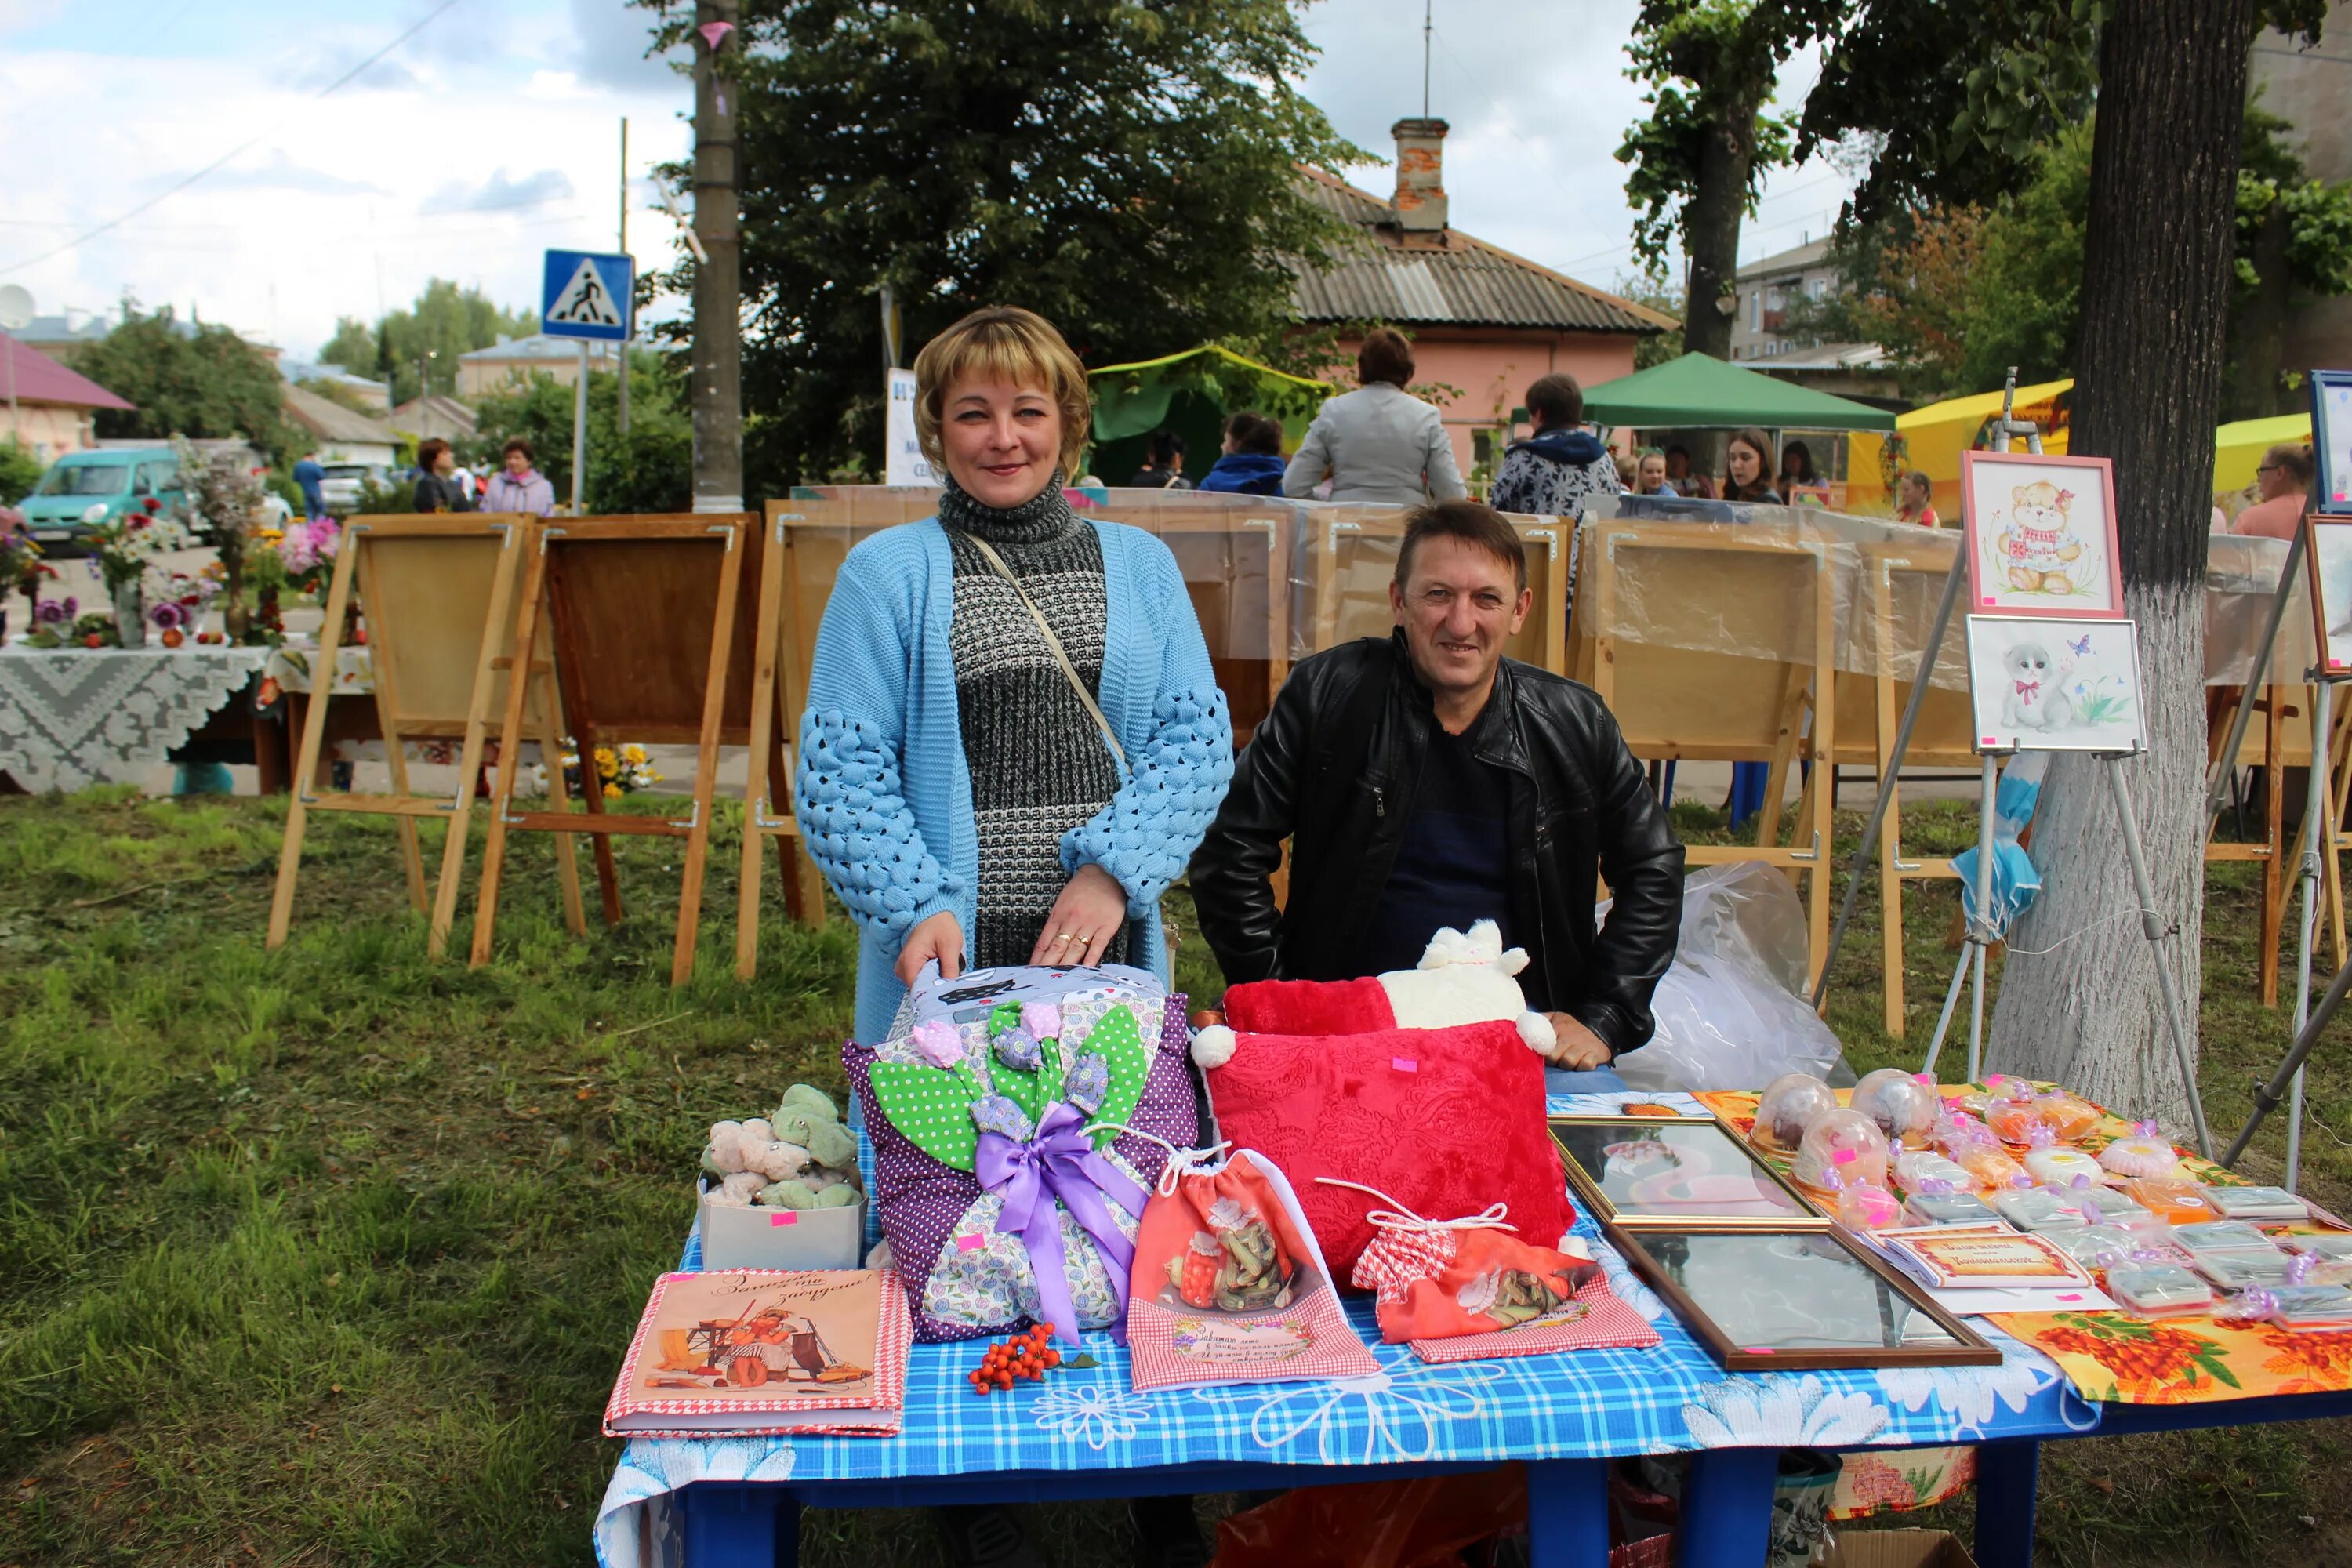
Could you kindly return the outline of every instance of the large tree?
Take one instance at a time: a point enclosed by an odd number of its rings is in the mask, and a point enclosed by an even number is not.
[[[1648,116],[1630,128],[1615,157],[1630,166],[1625,190],[1638,211],[1634,227],[1635,254],[1654,273],[1663,273],[1669,254],[1678,242],[1688,267],[1683,347],[1728,359],[1740,224],[1752,210],[1765,174],[1790,156],[1791,122],[1768,112],[1780,68],[1801,39],[1828,26],[1844,10],[1844,0],[1643,0],[1628,48],[1633,62],[1626,74],[1647,87]]]
[[[78,367],[89,378],[136,405],[129,410],[99,410],[96,430],[101,437],[245,437],[274,460],[284,456],[292,437],[283,416],[283,382],[265,353],[225,326],[179,323],[169,306],[144,315],[126,298],[121,322],[81,355]]]
[[[540,319],[530,309],[506,310],[478,289],[436,278],[427,282],[412,307],[394,310],[372,325],[355,317],[339,317],[336,331],[320,353],[322,360],[353,373],[390,382],[394,403],[406,401],[425,390],[447,395],[454,392],[459,354],[494,345],[501,336],[520,338],[539,331]]]
[[[590,376],[583,504],[589,514],[680,512],[691,509],[693,435],[687,407],[680,356],[637,351],[632,356],[629,428],[625,437],[618,432],[618,377],[605,373]],[[520,388],[479,400],[476,435],[459,444],[463,458],[480,465],[496,465],[504,441],[518,436],[530,440],[559,499],[569,500],[576,390],[541,374]]]
[[[2004,163],[2013,169],[2083,106],[2084,61],[2095,61],[2097,104],[2084,242],[2071,450],[2113,459],[2126,602],[2139,626],[2148,755],[2126,764],[2161,910],[2179,932],[2167,954],[2196,1028],[2203,888],[2201,779],[2205,752],[2202,590],[2214,427],[2220,416],[2227,308],[2235,275],[2237,190],[2249,48],[2263,20],[2315,32],[2321,0],[2026,0],[1946,8],[1923,0],[1867,0],[1833,41],[1823,81],[1839,110],[1806,123],[1808,136],[1891,132],[1912,115],[1920,146],[1938,146],[1969,179],[1955,182],[1927,155],[1892,164],[1872,195],[1981,195]],[[2034,836],[2045,891],[2016,931],[1993,1023],[1990,1060],[2001,1069],[2056,1079],[2117,1106],[2179,1110],[2184,1105],[2158,1000],[2153,952],[2128,913],[2137,906],[2101,762],[2067,757],[2051,770]],[[1909,77],[1875,78],[1853,63],[1916,48],[1923,12],[1978,18],[1971,48],[1919,55]]]
[[[857,0],[753,0],[741,21],[750,46],[734,60],[741,187],[746,484],[751,494],[881,459],[884,407],[880,287],[889,283],[901,310],[906,355],[961,314],[985,303],[1023,304],[1047,316],[1090,365],[1149,357],[1213,341],[1277,353],[1292,317],[1290,258],[1340,241],[1343,228],[1301,191],[1298,164],[1334,168],[1361,158],[1293,88],[1314,55],[1286,0],[1071,0],[1059,5],[911,0],[883,7]],[[665,10],[664,39],[683,36],[684,12]]]

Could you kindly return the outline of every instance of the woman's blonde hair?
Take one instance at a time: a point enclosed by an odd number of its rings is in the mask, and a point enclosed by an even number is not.
[[[1062,420],[1060,463],[1065,476],[1076,474],[1091,432],[1091,393],[1082,363],[1052,324],[1033,311],[1014,306],[992,306],[971,312],[928,342],[917,356],[915,415],[919,445],[935,468],[945,468],[940,433],[944,400],[951,385],[969,377],[1045,388],[1056,405]]]

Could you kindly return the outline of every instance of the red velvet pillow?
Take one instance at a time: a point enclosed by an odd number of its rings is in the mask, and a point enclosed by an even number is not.
[[[1391,1000],[1376,976],[1340,981],[1265,980],[1229,986],[1220,1005],[1228,1026],[1236,1031],[1299,1036],[1355,1035],[1396,1027]]]
[[[1366,1211],[1387,1205],[1357,1191],[1321,1184],[1314,1178],[1326,1175],[1376,1188],[1426,1219],[1444,1220],[1475,1214],[1501,1200],[1520,1239],[1550,1247],[1574,1221],[1561,1168],[1546,1125],[1543,1065],[1507,1021],[1428,1030],[1390,1029],[1338,1037],[1240,1034],[1231,1060],[1205,1075],[1221,1137],[1267,1155],[1286,1175],[1337,1278],[1345,1279],[1374,1233]]]

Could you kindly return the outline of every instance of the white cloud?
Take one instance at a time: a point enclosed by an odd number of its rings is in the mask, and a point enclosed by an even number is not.
[[[444,184],[418,207],[420,212],[491,211],[536,206],[573,195],[575,188],[570,177],[560,168],[544,168],[518,180],[510,180],[502,166],[485,180],[475,182],[457,180]]]

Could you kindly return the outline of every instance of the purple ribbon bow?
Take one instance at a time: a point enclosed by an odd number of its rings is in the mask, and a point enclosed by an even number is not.
[[[1080,1330],[1066,1277],[1055,1200],[1066,1207],[1103,1256],[1119,1307],[1120,1323],[1115,1331],[1122,1336],[1134,1247],[1120,1231],[1106,1199],[1114,1200],[1139,1219],[1147,1199],[1144,1190],[1097,1153],[1084,1130],[1086,1117],[1069,1103],[1057,1101],[1045,1110],[1034,1138],[1024,1143],[994,1132],[981,1132],[974,1168],[983,1188],[1003,1199],[996,1234],[1020,1233],[1030,1259],[1044,1316],[1058,1335],[1075,1345],[1080,1342]]]

